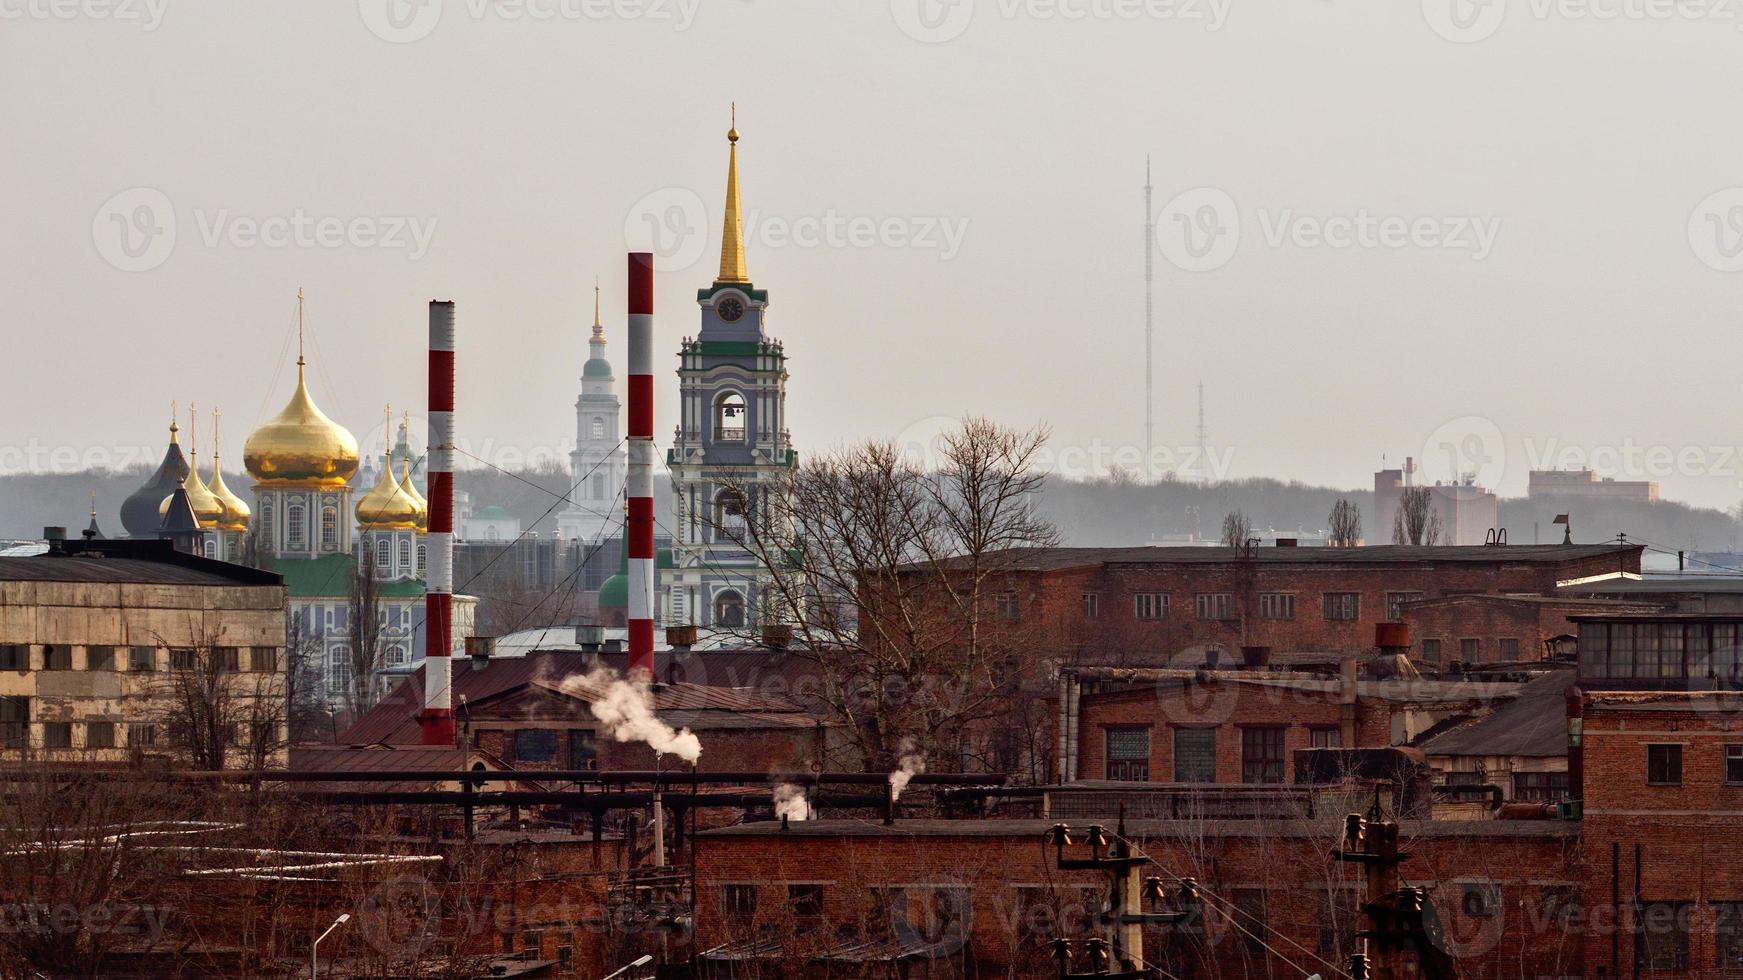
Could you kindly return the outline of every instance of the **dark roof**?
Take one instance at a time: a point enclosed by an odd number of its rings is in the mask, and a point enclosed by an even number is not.
[[[1101,565],[1187,564],[1224,564],[1243,560],[1245,554],[1257,563],[1290,565],[1349,564],[1377,565],[1418,563],[1529,564],[1556,564],[1610,556],[1639,558],[1644,546],[1626,545],[1410,546],[1405,545],[1381,545],[1347,548],[1319,547],[1307,548],[1258,547],[1249,552],[1231,547],[1151,546],[1089,548],[1044,548],[1008,550],[987,559],[996,568],[1025,571],[1049,571]]]
[[[608,655],[561,651],[537,651],[523,657],[492,658],[481,670],[468,658],[455,658],[452,667],[452,701],[458,711],[462,703],[473,707],[518,689],[537,684],[555,690],[567,678],[582,678],[603,663],[615,667]],[[698,727],[744,727],[743,719],[733,720],[726,713],[758,715],[767,720],[767,727],[791,727],[803,713],[797,704],[764,687],[712,685],[687,682],[654,687],[654,710],[673,723]],[[416,718],[422,704],[424,667],[420,667],[337,739],[341,744],[418,744],[422,735]],[[713,657],[706,653],[687,658],[692,661]]]
[[[1556,757],[1567,755],[1567,731],[1565,691],[1576,683],[1577,671],[1560,670],[1548,673],[1523,685],[1516,698],[1492,712],[1465,725],[1421,741],[1419,746],[1427,756],[1501,756]]]
[[[178,551],[166,540],[98,540],[92,541],[67,541],[56,545],[44,554],[26,557],[0,558],[0,581],[49,581],[106,584],[176,584],[222,586],[242,585],[281,586],[283,580],[274,573]]]
[[[1724,575],[1715,573],[1683,576],[1655,576],[1643,578],[1621,578],[1564,587],[1558,591],[1567,594],[1613,596],[1632,595],[1686,595],[1743,593],[1743,575]]]
[[[311,772],[374,772],[383,771],[449,773],[469,770],[474,762],[482,762],[489,771],[509,771],[509,767],[494,756],[479,750],[466,751],[450,747],[424,747],[321,745],[292,745],[289,751],[289,768],[296,771]],[[434,785],[434,781],[371,781],[292,784],[306,792],[387,792],[427,790]]]

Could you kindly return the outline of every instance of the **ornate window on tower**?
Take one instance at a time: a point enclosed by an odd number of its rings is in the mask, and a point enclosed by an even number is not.
[[[605,498],[605,478],[604,474],[594,474],[592,478],[591,499],[600,500]]]
[[[336,507],[325,507],[322,511],[321,543],[324,548],[336,548],[338,535],[338,519]]]
[[[602,417],[594,416],[591,421],[591,438],[595,440],[604,438],[604,421]]]
[[[735,392],[726,392],[719,396],[715,403],[713,439],[717,442],[743,442],[746,437],[746,408],[743,396]]]
[[[741,539],[746,528],[746,499],[743,493],[735,489],[722,489],[717,492],[715,499],[715,523],[717,530],[723,538],[731,540]]]
[[[203,551],[206,558],[217,558],[217,546],[215,541],[209,539],[204,542]]]
[[[262,535],[265,539],[270,540],[273,527],[273,515],[274,511],[271,500],[263,502],[260,506],[260,526]]]
[[[374,558],[375,573],[378,578],[386,574],[391,564],[391,556],[390,543],[386,538],[376,540]]]
[[[745,603],[742,595],[734,590],[726,590],[719,593],[714,599],[714,626],[731,628],[744,627],[745,623]]]
[[[287,541],[290,548],[299,549],[304,546],[305,523],[304,508],[298,504],[293,504],[287,508]]]
[[[421,577],[424,573],[426,565],[427,553],[427,545],[419,544],[416,550],[416,569],[415,574]]]
[[[409,570],[411,563],[411,543],[409,539],[402,538],[399,543],[398,549],[399,565],[401,569]]]

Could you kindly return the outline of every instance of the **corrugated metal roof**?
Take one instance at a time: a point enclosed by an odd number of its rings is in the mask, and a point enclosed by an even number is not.
[[[1523,685],[1516,698],[1466,725],[1422,741],[1419,747],[1428,756],[1496,756],[1557,757],[1567,754],[1567,730],[1565,691],[1576,683],[1577,671],[1561,670],[1548,673]]]
[[[200,558],[202,564],[124,557],[56,554],[52,552],[32,557],[0,557],[0,581],[44,581],[101,584],[162,584],[218,586],[253,585],[280,585],[279,577],[267,572]]]

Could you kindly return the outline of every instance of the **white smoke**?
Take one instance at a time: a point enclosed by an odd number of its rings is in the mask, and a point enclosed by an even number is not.
[[[689,729],[675,730],[657,717],[654,711],[651,686],[647,682],[625,680],[609,667],[597,667],[583,677],[565,679],[562,685],[564,692],[590,701],[590,711],[617,742],[644,742],[659,753],[675,755],[692,764],[698,762],[702,749],[699,739]]]
[[[924,754],[917,746],[913,739],[904,737],[901,741],[898,752],[898,769],[890,773],[889,780],[892,789],[891,796],[892,800],[899,799],[913,776],[926,771],[926,762]]]
[[[773,794],[774,808],[777,818],[786,818],[791,822],[804,821],[812,818],[813,811],[802,787],[787,783],[782,783],[775,786]]]

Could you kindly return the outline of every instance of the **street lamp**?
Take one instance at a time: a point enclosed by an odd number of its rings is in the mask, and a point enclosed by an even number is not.
[[[642,955],[642,956],[614,972],[605,976],[602,980],[612,980],[630,970],[639,967],[644,966],[652,962],[653,958],[651,955]]]
[[[318,955],[318,947],[321,941],[340,926],[349,921],[350,917],[349,913],[342,913],[337,918],[315,941],[311,949],[311,980],[315,980],[318,975],[317,967]]]

